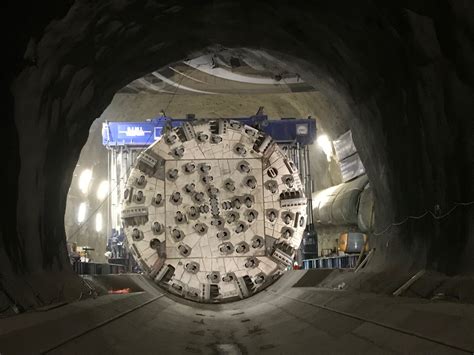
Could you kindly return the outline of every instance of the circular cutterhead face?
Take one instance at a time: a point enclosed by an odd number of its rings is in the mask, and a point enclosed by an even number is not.
[[[122,220],[132,253],[144,271],[152,277],[156,283],[177,295],[200,302],[222,302],[235,300],[251,296],[278,278],[293,261],[295,251],[299,246],[306,223],[306,201],[297,169],[268,135],[236,121],[222,120],[189,122],[166,133],[145,151],[141,153],[128,179],[122,202]]]

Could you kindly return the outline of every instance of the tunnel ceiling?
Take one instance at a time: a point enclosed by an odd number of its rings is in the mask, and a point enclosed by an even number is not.
[[[166,133],[139,156],[137,164],[129,176],[123,199],[121,216],[132,253],[142,267],[158,284],[183,297],[202,302],[222,302],[249,297],[273,282],[292,264],[295,251],[300,245],[306,225],[306,197],[296,166],[268,135],[242,123],[221,119],[185,124]]]
[[[376,198],[376,232],[410,216],[417,216],[436,207],[443,213],[450,211],[456,202],[473,201],[474,161],[473,119],[474,105],[474,3],[468,0],[358,2],[357,6],[347,1],[288,2],[284,1],[261,2],[113,1],[91,2],[80,0],[71,2],[23,4],[8,4],[12,25],[4,30],[12,49],[4,55],[9,63],[3,66],[7,137],[4,142],[9,155],[3,174],[6,201],[9,207],[3,215],[0,255],[3,285],[18,302],[26,305],[39,304],[38,293],[44,301],[56,297],[57,283],[73,288],[65,245],[64,218],[66,198],[74,168],[92,123],[104,110],[116,92],[131,82],[171,63],[203,55],[203,49],[219,44],[227,48],[262,48],[289,66],[286,72],[299,74],[304,80],[331,100],[336,109],[326,114],[344,122],[351,130]],[[474,248],[472,208],[460,207],[441,220],[431,218],[409,219],[374,238],[377,248],[371,267],[375,269],[391,267],[408,268],[425,267],[447,272],[474,270],[470,249]]]
[[[261,94],[314,91],[313,87],[305,83],[298,73],[289,73],[284,63],[262,50],[227,48],[209,48],[206,54],[197,57],[171,64],[161,69],[148,74],[130,83],[118,91],[118,93],[157,93],[197,95],[236,94],[242,94],[257,93]]]

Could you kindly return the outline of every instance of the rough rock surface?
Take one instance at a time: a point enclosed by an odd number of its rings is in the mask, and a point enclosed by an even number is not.
[[[92,2],[80,0],[75,2],[41,3],[32,6],[10,5],[9,14],[15,23],[4,31],[11,46],[1,73],[7,86],[2,91],[6,100],[6,147],[9,157],[2,171],[6,210],[3,214],[0,241],[0,265],[2,285],[13,299],[26,307],[49,303],[81,286],[72,282],[66,251],[63,219],[67,192],[75,165],[93,120],[103,111],[117,90],[132,80],[150,71],[212,45],[256,47],[272,51],[334,103],[340,123],[350,128],[373,187],[376,200],[376,230],[410,215],[418,215],[438,204],[442,213],[449,211],[457,201],[472,201],[474,173],[474,119],[474,2],[467,0],[358,2],[336,1],[192,2],[184,1],[148,2],[133,0]],[[440,221],[428,217],[410,221],[377,237],[377,253],[371,267],[426,267],[449,273],[474,271],[474,263],[468,251],[474,244],[473,207],[460,207]]]

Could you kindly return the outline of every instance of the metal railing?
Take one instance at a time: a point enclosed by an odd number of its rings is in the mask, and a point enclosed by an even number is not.
[[[350,255],[339,256],[329,257],[323,257],[312,259],[303,260],[303,269],[348,269],[355,268],[359,255],[357,254],[352,254]]]

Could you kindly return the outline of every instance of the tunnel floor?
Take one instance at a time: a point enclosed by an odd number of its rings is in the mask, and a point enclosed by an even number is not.
[[[306,271],[291,271],[263,292],[243,301],[219,305],[201,304],[176,299],[150,284],[141,276],[136,276],[136,281],[144,291],[123,295],[109,295],[67,305],[44,312],[29,313],[0,321],[0,350],[2,354],[46,353],[51,354],[157,354],[239,354],[372,353],[376,354],[387,353],[472,353],[474,349],[474,306],[447,302],[437,302],[405,297],[389,297],[379,295],[313,287],[295,287]]]

